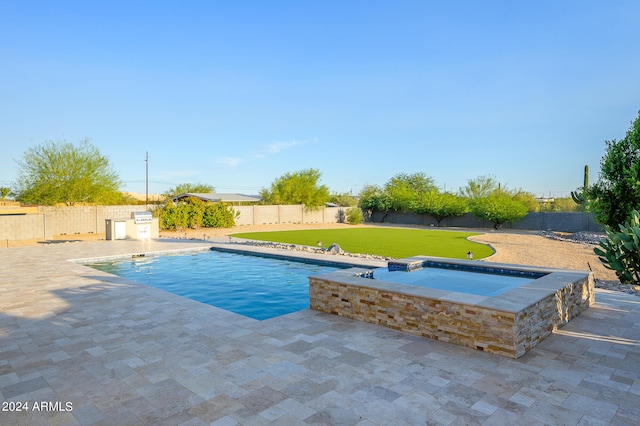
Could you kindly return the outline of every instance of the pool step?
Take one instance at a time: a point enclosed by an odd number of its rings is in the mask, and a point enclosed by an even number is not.
[[[424,260],[412,258],[408,258],[404,259],[393,260],[388,262],[388,271],[411,271],[423,268],[424,264]]]

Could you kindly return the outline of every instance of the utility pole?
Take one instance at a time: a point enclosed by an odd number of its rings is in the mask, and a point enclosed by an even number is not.
[[[146,152],[146,156],[145,160],[146,166],[146,207],[148,210],[149,198],[149,186],[148,173],[149,159],[149,155],[147,150]]]

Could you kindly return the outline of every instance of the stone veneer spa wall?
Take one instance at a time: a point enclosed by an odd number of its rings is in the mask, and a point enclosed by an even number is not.
[[[526,271],[543,275],[529,283],[499,295],[491,297],[400,284],[365,278],[371,271],[363,268],[353,268],[309,277],[310,308],[407,332],[428,338],[472,348],[499,355],[515,358],[520,357],[543,340],[556,329],[562,326],[594,303],[594,275],[586,271],[574,271],[501,264],[491,264],[481,263],[481,268],[514,271]],[[479,262],[420,257],[406,259],[410,263],[420,259],[428,267],[430,262],[445,263],[452,267],[478,268]]]

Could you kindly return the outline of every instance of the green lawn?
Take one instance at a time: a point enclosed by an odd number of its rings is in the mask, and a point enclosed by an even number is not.
[[[318,246],[318,241],[322,241],[322,246],[326,248],[333,243],[338,243],[343,250],[353,253],[365,253],[396,258],[402,258],[421,255],[465,259],[469,251],[473,252],[475,260],[492,255],[492,249],[488,246],[466,240],[469,236],[480,234],[467,232],[394,228],[363,228],[355,227],[350,229],[337,229],[290,231],[237,233],[233,237],[265,241],[314,246]]]

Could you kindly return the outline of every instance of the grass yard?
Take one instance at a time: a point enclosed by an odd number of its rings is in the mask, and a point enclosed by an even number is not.
[[[318,246],[319,240],[325,248],[336,242],[343,250],[353,253],[364,253],[395,258],[402,258],[420,255],[465,259],[469,251],[473,252],[474,260],[490,256],[493,252],[489,246],[469,241],[465,238],[479,233],[436,230],[426,230],[418,229],[355,227],[350,229],[336,229],[237,233],[230,236],[247,239],[313,246]]]

